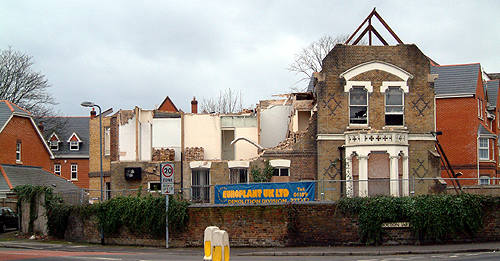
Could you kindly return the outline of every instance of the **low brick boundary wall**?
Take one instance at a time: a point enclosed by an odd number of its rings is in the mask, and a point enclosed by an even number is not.
[[[170,232],[170,247],[201,247],[203,243],[203,233],[205,228],[211,224],[229,232],[231,247],[264,247],[352,245],[360,244],[358,222],[356,217],[343,215],[336,207],[334,203],[327,203],[316,202],[311,203],[258,206],[242,206],[194,205],[189,207],[189,220],[186,230],[180,233]],[[450,242],[489,241],[500,241],[500,205],[495,208],[486,210],[483,229],[473,238],[463,235],[448,238]],[[100,243],[100,240],[95,217],[84,221],[79,217],[71,215],[65,237],[69,241],[75,241],[93,243]],[[154,238],[148,235],[138,236],[128,232],[124,227],[118,235],[106,236],[104,241],[108,244],[152,246],[161,247],[165,245],[165,238]],[[408,228],[388,228],[384,237],[385,244],[413,244],[417,242]]]

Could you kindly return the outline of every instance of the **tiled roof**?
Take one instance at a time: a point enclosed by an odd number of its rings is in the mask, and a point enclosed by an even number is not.
[[[5,100],[0,100],[0,131],[7,122],[13,113],[14,114],[21,115],[29,117],[30,115],[28,112],[16,105],[9,101]]]
[[[481,135],[491,135],[496,136],[496,135],[487,129],[481,124],[479,124],[478,129],[478,134]]]
[[[63,178],[51,173],[44,170],[39,167],[26,166],[22,166],[2,164],[1,165],[11,184],[14,188],[15,186],[28,184],[35,185],[41,185],[48,186],[52,187],[55,192],[77,192],[81,190],[77,186]],[[3,175],[0,175],[0,190],[4,188],[1,182],[5,182]]]
[[[46,118],[43,119],[44,123],[44,128],[43,135],[47,142],[54,132],[60,138],[59,148],[56,152],[55,150],[52,151],[55,157],[74,156],[80,157],[89,156],[89,117],[52,117],[48,119]],[[70,146],[68,140],[72,135],[74,132],[81,140],[78,151],[74,150],[70,150]]]
[[[431,66],[431,74],[438,74],[438,77],[435,82],[434,85],[436,95],[468,94],[476,94],[477,83],[480,71],[480,63],[474,64],[457,65],[437,66]]]
[[[496,107],[497,98],[498,94],[498,90],[500,85],[500,80],[491,80],[493,81],[489,81],[486,83],[486,87],[488,96],[488,100],[489,104],[495,107]]]

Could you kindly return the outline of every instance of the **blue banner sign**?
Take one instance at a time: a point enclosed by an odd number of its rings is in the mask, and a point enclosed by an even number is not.
[[[315,182],[289,182],[285,183],[260,183],[215,185],[215,204],[227,204],[231,205],[254,204],[267,204],[293,202],[306,201],[314,201],[315,197]]]

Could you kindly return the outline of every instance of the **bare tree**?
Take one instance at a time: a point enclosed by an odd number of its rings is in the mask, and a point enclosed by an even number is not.
[[[327,54],[332,50],[335,45],[339,43],[344,43],[348,39],[349,35],[340,35],[335,37],[330,35],[324,35],[317,40],[311,43],[308,47],[304,48],[298,53],[295,56],[294,62],[289,65],[288,70],[299,74],[304,77],[299,81],[309,80],[314,72],[320,72],[322,68],[322,63]]]
[[[51,106],[56,104],[54,98],[46,91],[50,86],[44,74],[33,70],[32,65],[34,64],[32,56],[16,51],[9,47],[8,49],[0,51],[0,100],[8,100],[26,109],[36,116],[46,116],[52,113]]]
[[[214,98],[203,99],[201,103],[201,110],[206,112],[213,113],[224,113],[222,114],[231,113],[235,113],[240,112],[244,109],[242,103],[241,96],[241,92],[237,93],[229,88],[219,92],[218,96]]]

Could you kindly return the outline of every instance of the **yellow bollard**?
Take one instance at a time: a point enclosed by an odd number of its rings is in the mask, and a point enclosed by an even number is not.
[[[213,260],[212,246],[213,242],[213,235],[214,231],[219,230],[219,228],[215,226],[209,226],[205,229],[204,234],[204,256],[203,260]]]
[[[224,261],[224,257],[223,240],[223,235],[225,231],[221,230],[217,230],[213,232],[213,242],[212,240],[213,246],[213,261]]]
[[[224,261],[229,261],[230,259],[230,252],[229,237],[227,232],[225,231],[223,231],[223,239],[224,253]]]

